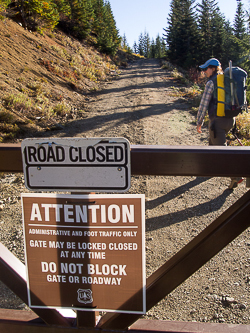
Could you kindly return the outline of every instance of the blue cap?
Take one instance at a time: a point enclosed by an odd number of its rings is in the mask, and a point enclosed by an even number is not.
[[[220,62],[215,58],[212,58],[208,60],[204,63],[205,64],[198,66],[202,69],[204,69],[208,67],[209,66],[214,66],[218,67],[216,66],[221,66]]]

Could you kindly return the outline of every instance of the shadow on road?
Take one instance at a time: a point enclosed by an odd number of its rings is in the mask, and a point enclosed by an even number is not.
[[[192,207],[186,208],[176,212],[166,214],[158,217],[148,218],[146,221],[146,227],[147,231],[155,230],[178,223],[182,222],[190,218],[193,218],[197,216],[201,216],[218,210],[222,207],[225,202],[227,198],[232,192],[227,189],[217,197],[211,200],[197,205]],[[152,209],[170,200],[175,198],[180,195],[186,191],[191,187],[198,185],[207,180],[209,178],[202,177],[196,178],[196,179],[168,193],[163,196],[153,200],[146,203],[146,209]]]
[[[153,91],[158,91],[173,85],[173,81],[161,79],[168,73],[159,68],[159,64],[154,58],[137,62],[130,68],[125,70],[123,75],[118,80],[125,80],[126,85],[120,86],[115,84],[100,91],[90,93],[87,95],[95,97],[88,102],[89,108],[83,114],[83,118],[72,120],[64,125],[53,126],[45,131],[32,133],[32,136],[52,136],[59,135],[62,137],[67,137],[80,135],[85,136],[91,131],[103,128],[105,132],[105,126],[117,127],[120,125],[126,124],[133,126],[136,121],[153,116],[162,115],[176,109],[181,110],[189,110],[189,106],[186,100],[178,97],[163,103],[161,99],[156,101],[152,99],[152,104],[149,100],[150,93]],[[111,105],[112,99],[118,99],[121,97],[129,103]],[[93,114],[92,111],[96,111],[96,103],[103,103],[103,108]],[[156,77],[148,81],[143,79],[143,78]],[[85,109],[84,97],[83,99],[82,109]],[[107,112],[104,107],[109,104]],[[145,94],[141,93],[145,88]],[[113,81],[114,84],[118,78]],[[137,78],[139,79],[137,85]]]
[[[159,197],[146,203],[146,209],[152,209],[180,195],[184,193],[192,187],[193,187],[202,183],[208,180],[210,178],[206,177],[197,177],[197,178],[167,193],[161,197]]]
[[[121,124],[133,124],[133,122],[142,119],[144,119],[153,115],[159,115],[170,112],[172,110],[177,108],[181,110],[182,109],[186,109],[182,99],[179,99],[170,104],[158,104],[154,105],[150,104],[140,105],[140,110],[133,110],[133,112],[126,112],[128,111],[120,112],[113,112],[108,114],[102,115],[95,115],[95,116],[73,121],[64,128],[58,130],[57,133],[60,133],[62,137],[65,136],[69,136],[68,130],[70,127],[74,129],[74,136],[81,133],[83,134],[86,132],[97,129],[103,127],[111,122],[113,127],[117,127]],[[128,107],[124,107],[124,109],[134,109],[130,106]],[[50,133],[46,132],[47,137]],[[40,133],[37,133],[39,137]]]

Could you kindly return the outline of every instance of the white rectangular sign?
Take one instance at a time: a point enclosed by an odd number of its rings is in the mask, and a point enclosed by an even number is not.
[[[34,138],[23,140],[22,145],[23,168],[24,172],[25,184],[28,189],[34,191],[44,190],[49,191],[59,190],[89,192],[93,191],[100,192],[126,192],[130,187],[131,170],[130,159],[130,145],[127,139],[121,138]]]

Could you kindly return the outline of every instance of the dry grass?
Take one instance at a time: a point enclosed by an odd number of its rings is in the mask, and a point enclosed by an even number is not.
[[[235,146],[239,146],[241,145],[240,143],[241,142],[244,146],[250,146],[250,113],[246,112],[242,112],[244,113],[238,115],[236,118],[236,127],[237,129],[236,134],[237,136],[240,140],[240,142],[239,141],[235,139],[234,135],[230,133],[228,137],[230,144],[231,145]]]
[[[0,22],[0,42],[4,47],[1,52],[0,57],[7,60],[3,62],[0,72],[0,143],[14,141],[48,129],[56,124],[64,125],[69,121],[83,117],[86,105],[86,95],[99,89],[103,83],[114,78],[113,73],[119,74],[119,70],[115,63],[110,57],[101,54],[92,47],[84,44],[58,31],[42,36],[38,34],[29,32],[7,18],[4,22]],[[11,41],[7,34],[13,37]],[[8,57],[10,53],[14,57]]]

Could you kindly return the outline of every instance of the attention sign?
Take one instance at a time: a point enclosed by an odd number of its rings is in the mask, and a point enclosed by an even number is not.
[[[54,194],[28,194],[24,193],[22,199],[27,273],[29,306],[35,308],[68,308],[89,311],[105,311],[141,314],[145,313],[145,231],[145,200],[144,195],[76,195]]]
[[[50,191],[59,190],[63,191],[100,192],[126,192],[130,187],[131,170],[130,161],[130,144],[125,138],[94,138],[90,139],[86,138],[37,138],[35,139],[26,139],[21,142],[22,149],[23,165],[25,184],[28,189],[34,191],[45,190]]]

